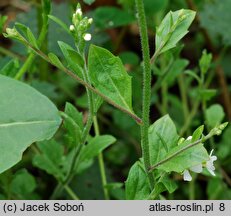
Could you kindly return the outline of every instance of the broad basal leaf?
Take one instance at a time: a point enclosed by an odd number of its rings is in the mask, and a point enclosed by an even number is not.
[[[106,95],[117,104],[123,107],[132,113],[132,98],[131,81],[131,77],[127,73],[119,57],[116,57],[106,49],[91,45],[88,58],[90,80],[97,90]]]
[[[140,161],[137,161],[131,168],[127,179],[125,183],[126,199],[129,200],[144,200],[148,198],[150,192],[150,188],[147,176],[144,170]]]
[[[195,17],[195,12],[191,10],[182,9],[174,12],[170,11],[165,17],[161,23],[159,27],[157,27],[156,34],[156,52],[159,54],[168,50],[176,46],[177,42],[181,39],[188,33],[188,29],[192,22]]]
[[[61,122],[61,118],[59,117],[58,110],[50,100],[31,87],[23,83],[2,75],[0,75],[0,146],[1,151],[0,164],[0,174],[20,161],[22,154],[26,149],[29,146],[36,141],[41,141],[52,137],[58,128]]]

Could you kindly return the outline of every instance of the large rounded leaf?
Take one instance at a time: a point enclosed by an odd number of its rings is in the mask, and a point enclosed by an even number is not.
[[[20,161],[22,154],[29,145],[36,141],[41,141],[52,137],[58,128],[61,122],[61,118],[59,117],[58,110],[50,100],[31,87],[23,83],[2,75],[0,75],[0,149],[1,153],[0,160],[0,173],[8,169]]]

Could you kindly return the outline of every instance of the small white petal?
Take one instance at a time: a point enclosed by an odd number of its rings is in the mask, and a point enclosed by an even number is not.
[[[91,18],[88,19],[88,24],[92,24],[93,23],[93,19]]]
[[[192,180],[192,176],[190,174],[188,170],[185,170],[183,173],[183,177],[184,181],[191,181]]]
[[[200,164],[190,167],[190,170],[196,173],[201,173],[203,171],[202,164]]]
[[[215,168],[213,169],[211,169],[207,168],[208,172],[209,171],[211,175],[216,176],[215,171],[214,173]]]
[[[82,16],[82,11],[79,7],[76,11],[76,15],[78,15]]]
[[[216,162],[217,158],[217,157],[213,155],[212,157],[213,150],[210,152],[209,159],[206,163],[206,167],[207,169],[211,174],[211,175],[215,176],[215,171],[214,173],[215,169],[215,166],[213,164],[215,160]]]
[[[91,35],[92,34],[86,33],[83,38],[84,38],[85,41],[90,41],[91,39]]]
[[[191,140],[192,138],[192,136],[190,136],[185,140]]]
[[[70,25],[70,31],[74,31],[75,28],[74,25]]]

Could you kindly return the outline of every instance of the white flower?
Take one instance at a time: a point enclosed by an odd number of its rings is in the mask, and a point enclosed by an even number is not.
[[[185,140],[191,140],[192,138],[192,136],[190,136]]]
[[[82,16],[82,11],[79,7],[78,9],[77,7],[76,12],[75,14],[81,16]]]
[[[214,170],[215,172],[215,166],[213,164],[215,160],[216,162],[217,158],[216,156],[212,156],[213,150],[212,150],[209,156],[209,160],[206,162],[206,166],[207,170],[211,173],[211,175],[215,176]]]
[[[86,35],[85,33],[83,37],[85,41],[90,41],[91,39],[91,34],[90,33],[86,33]]]
[[[70,25],[69,29],[71,30],[69,31],[74,31],[75,28],[74,25]]]
[[[88,19],[88,24],[92,24],[93,23],[93,19],[91,18]]]
[[[184,181],[191,181],[192,180],[192,176],[191,176],[189,171],[187,170],[186,169],[183,173],[183,177]]]

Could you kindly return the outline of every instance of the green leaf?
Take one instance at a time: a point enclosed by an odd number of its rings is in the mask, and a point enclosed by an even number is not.
[[[217,95],[217,90],[215,89],[201,89],[203,90],[199,90],[199,95],[202,101],[203,100],[208,101],[212,99],[213,97]]]
[[[49,53],[48,56],[52,64],[59,68],[59,69],[64,70],[65,70],[65,68],[57,56],[53,53]]]
[[[212,128],[218,126],[222,121],[225,115],[224,111],[222,106],[218,104],[215,104],[206,109],[206,116],[207,124]]]
[[[177,189],[177,185],[175,181],[171,180],[166,174],[165,172],[159,179],[157,183],[156,183],[154,188],[150,194],[149,197],[149,199],[153,199],[152,200],[157,198],[162,192],[167,191],[170,193],[172,193]]]
[[[190,167],[195,166],[210,159],[206,149],[204,148],[203,144],[199,144],[197,145],[192,147],[182,152],[176,156],[165,163],[156,168],[162,170],[164,170],[166,172],[172,172],[172,171],[180,173],[184,171],[185,169],[189,169]],[[165,158],[167,158],[178,152],[182,149],[189,145],[189,141],[186,140],[186,141],[178,146],[174,147],[166,156],[165,154]]]
[[[29,43],[33,45],[33,47],[37,48],[38,49],[39,49],[36,38],[35,37],[32,32],[28,27],[27,29],[27,36]]]
[[[63,163],[63,158],[64,150],[62,146],[58,143],[53,140],[49,140],[51,141],[45,141],[37,143],[37,145],[41,153],[42,154],[36,154],[34,158],[33,159],[33,165],[37,167],[56,177],[56,178],[60,180],[64,180],[64,174],[62,173],[61,166]]]
[[[200,139],[204,130],[204,125],[203,125],[199,127],[198,127],[194,132],[192,136],[191,142],[194,142]]]
[[[94,0],[83,0],[84,2],[85,3],[89,5],[90,5],[96,1]]]
[[[67,63],[68,63],[68,68],[74,72],[81,78],[83,78],[83,73],[84,61],[80,55],[80,54],[75,51],[72,47],[65,43],[61,41],[58,41],[58,43],[63,54]]]
[[[148,179],[140,161],[137,161],[131,168],[129,172],[128,177],[125,183],[125,187],[126,197],[127,200],[144,200],[148,198],[150,191]]]
[[[149,131],[149,136],[150,152],[151,164],[154,164],[159,161],[163,159],[169,150],[173,148],[176,144],[179,136],[178,136],[175,125],[169,116],[170,115],[165,115],[165,116],[159,119],[153,124],[150,126]],[[168,151],[165,150],[167,149]]]
[[[82,112],[79,112],[76,107],[71,104],[72,103],[66,102],[65,109],[65,113],[71,117],[76,123],[80,128],[82,131],[84,127],[83,122],[83,116]]]
[[[0,71],[0,74],[5,75],[9,77],[13,77],[17,74],[19,67],[20,67],[19,62],[17,59],[13,59],[8,62],[7,63],[7,64],[2,67]]]
[[[11,186],[11,192],[17,196],[19,198],[21,198],[28,199],[28,195],[33,192],[36,188],[37,185],[35,180],[34,176],[30,174],[27,170],[23,169],[19,171],[14,175],[14,178],[11,183],[10,188]]]
[[[173,63],[170,69],[167,73],[165,77],[163,79],[163,83],[167,83],[170,86],[172,86],[178,75],[182,74],[182,73],[186,67],[189,63],[189,61],[185,59],[176,59]]]
[[[67,129],[68,135],[69,140],[72,147],[77,147],[81,142],[82,133],[83,129],[83,118],[82,113],[79,112],[72,104],[68,103],[66,103],[65,110],[65,116],[64,127]]]
[[[150,126],[149,131],[150,155],[151,161],[151,165],[154,165],[167,158],[171,158],[161,165],[156,168],[162,170],[166,172],[172,172],[172,171],[180,173],[187,169],[191,167],[202,163],[208,160],[209,158],[207,151],[204,147],[202,143],[183,151],[172,158],[173,155],[179,152],[192,142],[191,140],[185,140],[182,144],[178,145],[178,139],[179,137],[176,131],[176,127],[168,115],[165,116],[156,121],[153,125]],[[193,139],[197,139],[201,135],[203,131],[203,126],[200,126],[193,134]],[[167,147],[168,151],[165,151]]]
[[[188,29],[192,22],[195,17],[195,12],[191,10],[183,9],[174,12],[170,11],[165,17],[161,23],[159,27],[157,27],[156,34],[156,54],[159,54],[168,50],[176,46],[177,43],[188,33]]]
[[[199,63],[200,69],[203,74],[207,74],[206,73],[208,70],[211,64],[212,59],[212,55],[210,52],[208,55],[206,50],[203,50],[202,57],[200,58]]]
[[[130,112],[133,112],[132,107],[132,98],[131,81],[131,77],[127,73],[120,59],[116,57],[106,49],[91,45],[90,47],[88,59],[89,73],[90,78],[91,82],[95,87],[97,89],[102,93],[111,99],[117,104],[121,106]]]
[[[8,169],[21,160],[22,154],[33,142],[45,140],[51,138],[57,130],[61,122],[61,119],[55,106],[49,99],[31,87],[23,83],[2,75],[0,75],[0,102],[1,100],[0,113],[5,114],[0,116],[0,147],[2,154],[0,158],[0,173]]]
[[[100,136],[99,136],[92,138],[89,142],[82,150],[80,156],[80,161],[87,161],[92,159],[100,153],[105,149],[115,142],[116,140],[113,136],[109,135],[102,135]]]
[[[100,7],[96,9],[94,13],[94,17],[95,25],[99,28],[103,29],[114,28],[127,25],[135,21],[135,17],[127,12],[115,7]]]
[[[48,15],[49,18],[55,22],[60,26],[69,34],[71,34],[71,33],[67,25],[62,21],[58,18],[52,15]]]

